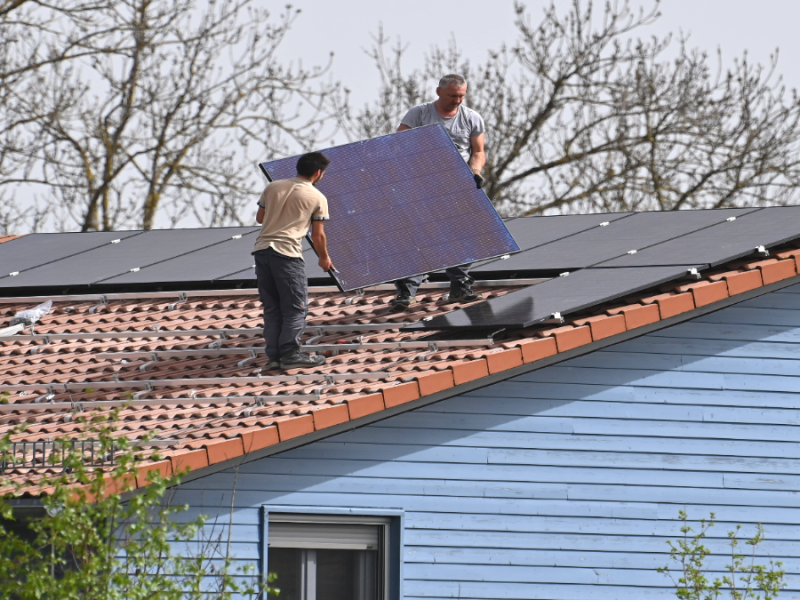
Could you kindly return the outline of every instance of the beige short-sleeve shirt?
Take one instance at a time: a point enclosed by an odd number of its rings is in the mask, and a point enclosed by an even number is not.
[[[261,231],[256,240],[253,252],[270,248],[286,256],[302,258],[302,240],[310,229],[312,221],[323,221],[329,219],[327,198],[309,182],[299,177],[275,181],[266,187],[259,200],[259,205],[264,207],[264,217]]]

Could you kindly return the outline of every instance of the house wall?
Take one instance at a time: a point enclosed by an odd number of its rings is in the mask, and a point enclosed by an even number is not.
[[[789,587],[780,598],[800,598],[800,393],[800,290],[800,286],[773,293],[664,330],[285,453],[243,465],[238,473],[222,472],[183,485],[177,498],[222,511],[219,523],[227,523],[231,491],[235,487],[232,538],[237,555],[257,567],[260,537],[260,505],[404,509],[404,598],[618,599],[675,598],[668,579],[654,570],[669,563],[666,540],[679,536],[678,510],[685,509],[693,520],[715,513],[718,520],[706,545],[714,552],[724,552],[726,532],[742,523],[741,536],[753,535],[757,523],[764,523],[767,539],[760,551],[786,563]]]

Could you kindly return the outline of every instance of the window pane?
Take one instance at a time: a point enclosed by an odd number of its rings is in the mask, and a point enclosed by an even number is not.
[[[326,550],[317,550],[317,600],[376,600],[376,552],[368,551]]]
[[[268,570],[279,575],[276,584],[280,591],[280,600],[378,600],[377,552],[371,551],[339,550],[307,550],[276,548],[270,548],[268,555]]]
[[[274,585],[280,589],[279,600],[306,600],[303,596],[302,581],[303,569],[302,550],[290,549],[269,549],[268,556],[268,569],[270,573],[276,573],[278,577]]]

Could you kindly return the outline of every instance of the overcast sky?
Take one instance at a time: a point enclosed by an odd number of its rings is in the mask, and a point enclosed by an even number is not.
[[[359,105],[374,97],[379,83],[377,75],[363,49],[371,45],[371,36],[382,22],[387,34],[393,38],[399,35],[408,46],[406,67],[409,71],[422,64],[424,54],[435,44],[446,45],[452,35],[467,57],[473,60],[483,60],[488,50],[515,41],[513,0],[462,0],[458,2],[436,2],[429,0],[406,0],[395,2],[368,0],[298,0],[294,6],[303,10],[283,47],[283,59],[302,59],[306,66],[324,63],[329,52],[335,51],[333,76],[352,89],[354,104]],[[692,45],[714,53],[719,46],[727,64],[747,49],[752,60],[766,63],[776,47],[780,48],[779,70],[790,87],[800,87],[797,59],[800,54],[800,37],[797,32],[800,19],[800,1],[791,0],[663,0],[661,8],[662,16],[644,35],[661,35],[682,30],[691,34]],[[539,22],[544,7],[550,2],[530,0],[526,3],[533,22]],[[630,4],[650,8],[652,4],[634,0]],[[569,5],[568,0],[559,0],[558,4],[566,9]],[[596,10],[602,8],[604,0],[595,2]]]

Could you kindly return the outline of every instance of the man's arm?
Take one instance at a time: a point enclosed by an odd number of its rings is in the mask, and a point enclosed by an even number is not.
[[[327,272],[334,268],[331,260],[327,252],[326,237],[324,230],[324,221],[312,221],[312,240],[314,247],[319,259],[318,264],[323,271]]]
[[[486,162],[486,158],[484,146],[485,140],[485,134],[482,133],[476,136],[470,137],[471,155],[468,164],[473,173],[480,174]]]
[[[399,132],[412,129],[408,125],[404,124],[401,123],[397,129],[396,131]]]
[[[256,220],[259,225],[263,223],[263,221],[265,214],[265,207],[259,205],[258,212],[257,210]]]

